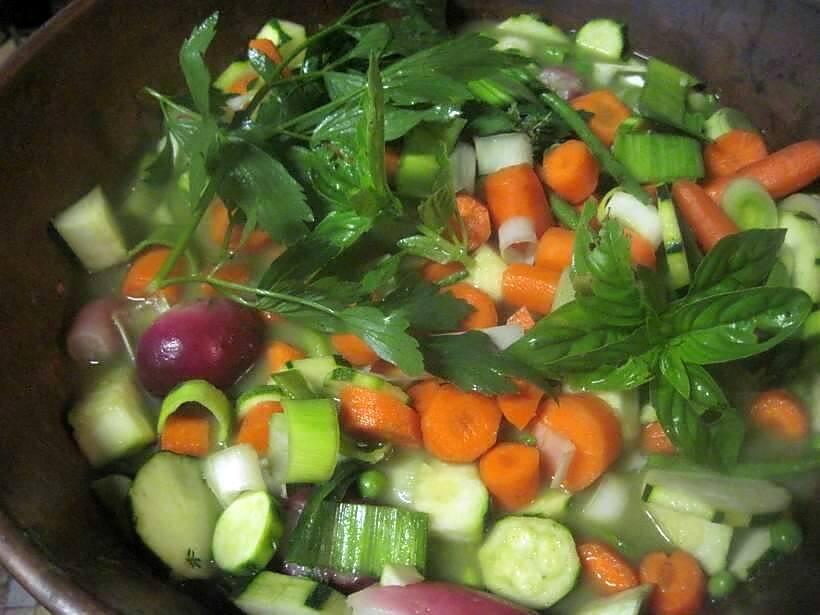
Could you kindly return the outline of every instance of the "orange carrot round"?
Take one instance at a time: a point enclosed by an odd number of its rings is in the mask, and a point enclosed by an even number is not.
[[[494,228],[498,229],[504,222],[514,217],[525,217],[532,221],[537,237],[541,236],[547,228],[553,225],[552,215],[544,189],[539,177],[530,164],[521,164],[503,168],[487,176],[484,183],[484,190]]]
[[[768,152],[765,142],[761,136],[756,132],[734,129],[722,135],[704,148],[703,154],[705,166],[710,177],[719,177],[731,175],[745,167],[766,157]]]
[[[464,265],[457,261],[441,264],[434,261],[431,261],[422,267],[422,277],[426,280],[433,283],[437,283],[455,274],[465,270]]]
[[[378,359],[378,355],[357,335],[346,333],[341,334],[335,334],[331,336],[331,342],[336,352],[340,355],[353,366],[360,367],[372,364]]]
[[[166,418],[160,438],[160,449],[173,452],[178,454],[199,457],[204,457],[209,453],[210,441],[211,415],[198,404],[192,403],[185,405]]]
[[[293,346],[282,341],[277,340],[270,343],[267,348],[266,353],[270,372],[273,373],[280,371],[285,368],[286,364],[290,361],[306,358],[304,352]]]
[[[650,242],[633,230],[628,228],[624,228],[624,234],[630,239],[630,252],[631,262],[636,265],[640,265],[652,269],[656,269],[656,251]]]
[[[412,400],[413,408],[422,416],[432,402],[435,396],[439,391],[442,385],[438,380],[431,378],[416,383],[407,389],[407,393]]]
[[[251,408],[241,421],[236,439],[237,443],[245,443],[253,446],[260,456],[268,454],[270,426],[270,419],[272,415],[283,411],[281,404],[275,401],[266,401],[257,404]]]
[[[760,393],[753,399],[749,412],[750,421],[757,427],[783,439],[797,441],[804,439],[808,435],[809,427],[808,412],[802,401],[791,393],[783,389],[772,389]]]
[[[507,324],[516,324],[522,327],[525,332],[535,326],[535,321],[531,313],[525,306],[520,306],[507,320]]]
[[[270,39],[252,39],[248,45],[248,49],[253,49],[262,53],[274,64],[277,65],[281,64],[283,60],[281,53],[275,44]],[[291,71],[288,67],[284,67],[282,71],[283,76],[287,77],[291,75]]]
[[[540,455],[536,448],[519,443],[503,442],[498,444],[480,458],[479,471],[483,483],[502,508],[511,511],[524,507],[531,502],[537,494],[539,486],[539,477]]]
[[[240,95],[246,94],[251,83],[259,78],[258,74],[255,71],[251,70],[249,72],[238,77],[227,88],[228,93]]]
[[[448,292],[457,298],[467,302],[473,307],[473,311],[460,323],[460,328],[464,330],[486,328],[498,325],[498,316],[495,304],[491,297],[484,292],[466,283],[457,283],[446,288],[443,292]]]
[[[240,263],[226,263],[211,276],[221,280],[241,284],[247,284],[251,275],[250,269],[247,265]],[[211,285],[204,282],[201,286],[202,293],[207,297],[215,297],[219,292]]]
[[[577,549],[585,579],[592,585],[596,592],[602,595],[609,595],[621,592],[639,585],[638,573],[629,562],[615,550],[605,543],[597,541],[588,541],[577,544]]]
[[[631,110],[610,90],[597,90],[572,99],[569,104],[575,109],[589,112],[593,114],[588,120],[588,124],[593,133],[607,146],[611,146],[614,141],[618,128],[622,122],[631,116]]]
[[[754,179],[761,183],[773,198],[778,199],[798,191],[814,182],[820,178],[820,139],[811,139],[790,145],[769,155],[765,158],[744,167],[735,173],[714,179],[705,185],[706,192],[716,202],[720,202],[724,189],[734,178],[743,177]]]
[[[561,272],[544,269],[521,263],[515,263],[508,266],[503,275],[502,282],[502,294],[504,301],[513,306],[524,306],[533,312],[544,314],[550,312],[559,277]]]
[[[557,400],[548,397],[541,405],[539,420],[543,420],[549,428],[575,445],[575,451],[563,484],[565,488],[571,491],[579,491],[591,485],[617,459],[622,447],[622,436],[619,421],[609,405],[599,397],[585,393],[577,394],[561,394]]]
[[[472,251],[476,249],[488,241],[490,237],[491,233],[490,215],[487,207],[471,195],[464,193],[459,193],[456,198],[457,210],[461,219],[461,223],[455,222],[454,227],[460,231],[463,224],[467,234],[468,249]]]
[[[660,454],[671,455],[677,453],[677,449],[668,436],[659,422],[655,421],[642,426],[641,435],[641,449],[648,454]]]
[[[540,238],[535,257],[535,266],[555,271],[561,271],[571,265],[575,238],[575,232],[558,226],[547,229]]]
[[[223,245],[225,235],[228,231],[230,221],[228,211],[223,202],[217,199],[211,207],[208,215],[209,219],[209,237],[214,244],[219,246]],[[248,253],[257,253],[272,244],[271,237],[265,232],[259,229],[255,229],[251,233],[242,247],[242,251]],[[231,230],[231,235],[228,245],[229,249],[234,251],[240,248],[243,229],[241,225],[234,225]]]
[[[345,431],[359,437],[381,441],[391,442],[404,447],[417,447],[422,443],[420,427],[419,415],[411,408],[389,393],[353,385],[346,385],[340,391],[340,424]]]
[[[641,583],[655,585],[650,598],[650,608],[653,615],[690,615],[699,612],[704,602],[706,579],[696,559],[684,551],[677,550],[668,555],[662,552],[653,552],[646,555],[640,563],[639,576]]]
[[[516,379],[515,383],[518,389],[518,393],[497,395],[497,400],[499,407],[505,419],[520,430],[524,429],[536,415],[540,401],[544,394],[540,388],[525,380]]]
[[[696,183],[685,180],[680,180],[673,183],[672,194],[674,202],[685,221],[692,229],[701,247],[708,252],[724,237],[740,231],[736,225],[710,195]]]
[[[600,170],[598,162],[584,142],[579,140],[568,140],[544,153],[543,162],[543,177],[545,182],[553,191],[566,200],[572,203],[582,202],[596,191]]]
[[[151,247],[140,253],[128,269],[122,284],[121,291],[124,296],[131,298],[144,298],[148,296],[148,287],[161,269],[171,252],[170,248],[157,246]],[[183,290],[181,286],[174,285],[165,287],[156,291],[171,304],[175,304],[180,300]],[[187,269],[184,258],[178,259],[168,277],[174,277],[184,275]]]
[[[433,455],[442,460],[455,463],[471,463],[492,447],[496,442],[501,419],[501,413],[495,400],[476,393],[466,393],[451,385],[443,385],[423,414],[421,420],[421,429],[425,448]]]

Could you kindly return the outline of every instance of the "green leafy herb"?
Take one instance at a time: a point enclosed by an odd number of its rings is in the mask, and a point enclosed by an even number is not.
[[[458,329],[459,325],[473,310],[468,303],[455,297],[450,293],[440,291],[439,287],[423,280],[415,274],[406,277],[399,287],[389,294],[379,306],[385,312],[399,315],[405,318],[413,330],[437,333],[449,332]]]
[[[193,30],[190,36],[181,47],[179,55],[179,62],[190,93],[196,108],[202,115],[207,115],[210,111],[209,96],[211,81],[210,73],[204,59],[204,54],[215,36],[219,15],[215,12],[207,18]]]

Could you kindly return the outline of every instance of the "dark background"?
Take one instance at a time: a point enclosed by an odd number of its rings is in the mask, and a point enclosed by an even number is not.
[[[52,14],[67,4],[71,0],[0,0],[0,43],[9,38],[16,38],[25,36],[45,22]]]

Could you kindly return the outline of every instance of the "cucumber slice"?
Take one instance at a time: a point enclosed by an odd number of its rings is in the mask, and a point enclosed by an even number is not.
[[[224,93],[228,93],[232,85],[241,78],[250,75],[256,76],[255,72],[248,61],[235,61],[230,64],[217,78],[214,82],[214,86]]]
[[[131,455],[155,440],[155,432],[147,417],[144,401],[135,381],[133,371],[127,368],[118,368],[113,370],[97,383],[96,387],[70,409],[67,419],[73,431],[73,435],[83,453],[93,466],[99,467],[117,459]]]
[[[271,379],[272,383],[280,389],[286,398],[297,400],[310,399],[314,397],[314,393],[308,385],[304,377],[301,372],[295,369],[288,369],[272,374]]]
[[[715,521],[719,513],[715,508],[708,505],[679,489],[659,486],[646,485],[644,489],[642,497],[644,501],[676,511],[694,515],[710,521]]]
[[[798,193],[790,196],[782,200],[778,205],[779,210],[807,216],[813,219],[820,225],[820,196],[816,195],[802,193]]]
[[[130,498],[136,532],[148,548],[164,562],[176,576],[186,578],[208,578],[216,571],[211,560],[211,543],[214,530],[220,511],[220,505],[202,478],[202,465],[198,459],[166,452],[158,452],[137,473],[130,491]]]
[[[571,279],[571,267],[566,267],[561,273],[556,288],[552,306],[552,311],[556,310],[562,306],[575,300],[575,289]]]
[[[497,25],[496,30],[505,34],[514,35],[528,39],[541,46],[568,46],[572,43],[569,38],[560,28],[546,23],[536,16],[531,14],[521,14],[507,19]]]
[[[607,473],[599,482],[593,494],[580,512],[583,517],[593,522],[603,525],[612,525],[622,520],[625,514],[629,500],[629,484],[624,478],[612,473]]]
[[[438,155],[443,144],[447,153],[451,152],[466,121],[459,118],[446,123],[426,123],[418,125],[405,135],[400,161],[395,180],[397,193],[404,196],[423,198],[429,196],[440,170]]]
[[[427,567],[427,575],[432,579],[483,589],[484,585],[478,559],[478,552],[482,542],[468,543],[448,540],[431,536],[429,540]]]
[[[781,252],[781,257],[789,270],[794,286],[806,292],[816,304],[820,298],[820,266],[818,266],[818,257],[820,257],[820,225],[793,212],[780,211],[778,227],[786,228],[786,235]]]
[[[424,581],[424,577],[420,574],[416,568],[412,566],[399,564],[388,564],[384,565],[380,578],[379,584],[383,586],[404,586],[417,583]]]
[[[571,494],[558,488],[546,488],[536,497],[534,501],[522,509],[518,510],[516,514],[522,516],[533,516],[547,518],[552,518],[560,516],[566,510],[571,498]]]
[[[427,513],[430,518],[430,531],[432,535],[449,540],[467,542],[476,542],[482,537],[484,526],[484,520],[489,504],[489,493],[480,478],[476,464],[453,464],[431,459],[418,467],[415,483],[413,487],[411,509]]]
[[[277,47],[283,59],[288,58],[298,46],[302,44],[306,39],[306,30],[304,26],[293,22],[281,19],[272,19],[261,28],[256,37],[271,40]],[[288,64],[288,68],[300,68],[305,58],[306,49],[297,54]]]
[[[244,493],[225,509],[216,524],[213,536],[212,547],[214,561],[219,568],[231,574],[239,576],[253,574],[267,565],[272,558],[277,548],[277,542],[281,537],[284,529],[269,495],[263,491]]]
[[[695,515],[679,512],[654,504],[647,504],[646,507],[661,533],[674,545],[688,552],[698,560],[708,574],[715,574],[726,567],[727,558],[733,532],[733,528],[727,525],[713,523]]]
[[[611,60],[619,60],[623,54],[625,45],[623,24],[610,19],[594,19],[586,23],[577,33],[575,42],[580,49]]]
[[[234,601],[235,605],[248,615],[349,615],[350,611],[343,595],[327,586],[307,578],[284,575],[268,571],[264,571],[258,574]]]
[[[733,545],[730,557],[729,570],[734,576],[743,581],[748,580],[758,566],[777,555],[772,546],[770,528],[762,527],[739,531]]]
[[[663,185],[658,190],[658,211],[661,221],[662,239],[666,256],[667,265],[669,270],[669,282],[674,291],[688,286],[691,280],[691,273],[675,208],[667,186]]]
[[[648,584],[644,584],[633,588],[607,597],[594,600],[581,607],[576,613],[576,615],[639,615],[642,605],[652,592],[653,586]]]
[[[99,271],[126,261],[129,256],[122,231],[101,188],[98,186],[55,217],[52,222],[55,228],[87,270],[91,272]]]
[[[250,410],[258,404],[270,402],[280,402],[283,396],[282,390],[277,385],[262,385],[251,389],[240,395],[236,402],[237,412],[237,418],[241,421]]]
[[[778,213],[774,201],[760,183],[750,178],[739,178],[730,182],[723,193],[720,203],[722,208],[741,230],[777,228],[778,223]]]
[[[529,607],[540,609],[549,607],[567,594],[574,587],[580,568],[580,564],[573,538],[568,529],[553,520],[530,517],[506,517],[498,522],[489,534],[479,551],[478,558],[485,584],[492,592]]]
[[[270,327],[272,338],[280,340],[297,347],[303,351],[309,357],[313,357],[333,355],[333,348],[327,335],[296,323],[285,321],[272,323]]]
[[[728,511],[754,516],[780,512],[787,508],[792,498],[787,490],[768,481],[725,476],[717,474],[701,472],[683,472],[653,469],[645,475],[644,485],[660,486],[677,490],[692,498],[696,498],[706,505],[724,513]]]
[[[502,281],[504,272],[507,268],[507,264],[494,249],[485,244],[474,252],[472,265],[468,267],[468,275],[464,281],[488,294],[495,301],[502,301]]]
[[[316,394],[322,394],[325,381],[331,372],[339,366],[336,360],[333,356],[322,356],[295,360],[288,362],[287,367],[294,369],[301,373],[304,379],[312,391]]]
[[[745,114],[735,109],[726,107],[719,109],[708,118],[704,123],[704,133],[707,138],[714,140],[726,133],[734,129],[740,129],[754,132],[758,132],[758,130]]]

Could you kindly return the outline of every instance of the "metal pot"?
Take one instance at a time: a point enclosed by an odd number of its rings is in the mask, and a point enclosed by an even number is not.
[[[157,125],[158,113],[141,91],[144,85],[171,92],[182,83],[175,57],[181,41],[200,20],[218,7],[222,10],[221,31],[208,58],[216,64],[238,54],[245,42],[271,14],[309,24],[327,21],[348,3],[331,0],[307,0],[273,5],[267,0],[220,2],[213,0],[76,0],[27,43],[0,75],[0,198],[5,222],[0,227],[0,321],[4,337],[0,364],[0,559],[46,607],[60,614],[134,613],[149,614],[230,612],[211,596],[200,593],[198,601],[179,587],[162,581],[132,547],[123,543],[88,491],[90,470],[70,437],[62,417],[73,391],[61,338],[66,322],[76,309],[69,297],[81,274],[49,232],[49,218],[97,183],[111,186],[128,166],[148,130]],[[463,0],[451,8],[453,21],[539,11],[562,27],[573,28],[594,16],[611,16],[629,24],[631,42],[640,50],[672,61],[702,78],[728,102],[747,111],[775,148],[801,138],[820,136],[820,108],[820,9],[815,2],[752,0],[591,0],[511,1],[487,3]],[[754,614],[817,612],[820,601],[820,521],[816,505],[803,510],[808,536],[800,552],[782,561],[711,612]]]

